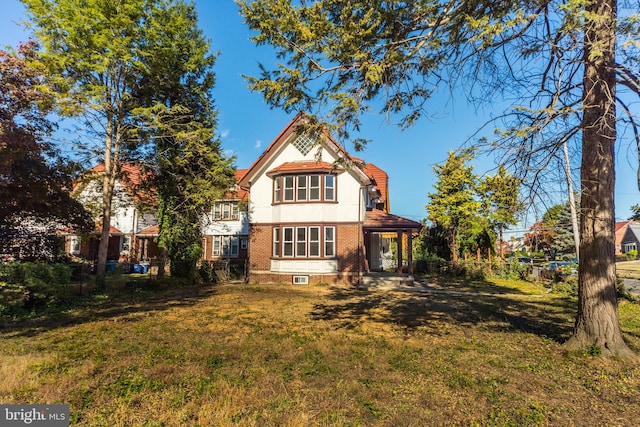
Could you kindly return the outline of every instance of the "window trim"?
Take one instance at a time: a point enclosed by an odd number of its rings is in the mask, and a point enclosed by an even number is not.
[[[272,204],[278,204],[307,203],[337,203],[337,175],[332,173],[312,173],[308,174],[294,174],[280,175],[273,177]],[[312,180],[317,176],[317,185],[312,186]],[[312,192],[314,192],[318,195],[312,199]],[[330,193],[332,197],[326,197]]]
[[[240,242],[239,236],[235,235],[213,235],[212,238],[211,253],[212,257],[223,258],[233,258],[239,256]]]
[[[322,259],[334,259],[337,257],[336,252],[336,226],[316,224],[312,225],[304,225],[292,224],[284,226],[274,226],[272,230],[272,258],[277,259],[313,259],[317,260]],[[317,240],[311,238],[313,230],[317,231]],[[304,254],[300,247],[300,243],[304,244]],[[312,250],[312,246],[317,247],[316,251]],[[327,239],[328,234],[331,234],[331,239]],[[301,237],[302,230],[304,230],[304,236]]]
[[[239,220],[239,202],[236,200],[227,200],[223,201],[218,201],[214,202],[213,213],[213,221],[235,221]]]

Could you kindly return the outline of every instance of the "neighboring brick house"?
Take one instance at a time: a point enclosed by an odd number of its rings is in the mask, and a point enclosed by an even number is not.
[[[621,222],[616,222],[615,227],[615,252],[617,256],[625,252],[627,252],[623,250],[623,239],[628,228],[630,224],[634,224],[639,225],[640,223],[632,220],[629,220]]]
[[[386,173],[372,164],[366,164],[352,157],[326,133],[316,140],[304,132],[297,132],[297,128],[306,118],[301,112],[288,124],[254,163],[243,174],[239,181],[240,188],[247,191],[249,210],[249,280],[263,282],[302,283],[358,283],[364,272],[383,269],[385,255],[390,253],[390,236],[395,236],[397,243],[397,259],[403,260],[403,248],[406,252],[407,264],[406,274],[412,275],[412,235],[421,228],[421,224],[389,213],[388,180]],[[397,263],[396,268],[399,274],[403,273],[402,263]]]

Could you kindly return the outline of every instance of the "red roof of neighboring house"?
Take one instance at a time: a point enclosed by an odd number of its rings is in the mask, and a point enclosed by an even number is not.
[[[620,222],[616,222],[615,225],[615,232],[617,232],[619,231],[630,224],[636,224],[637,222],[632,220],[628,220],[626,221]]]
[[[247,171],[247,169],[236,169],[235,174],[236,186],[234,191],[228,191],[225,195],[225,199],[233,199],[248,200],[248,192],[237,184],[243,178]]]
[[[154,206],[157,202],[155,192],[151,189],[143,187],[142,184],[151,177],[151,172],[143,173],[141,167],[134,164],[125,163],[120,165],[120,170],[119,181],[131,197],[138,203],[142,203],[148,206]],[[102,174],[105,170],[104,164],[100,164],[89,169],[89,174]],[[83,183],[81,179],[79,183]]]
[[[151,236],[158,236],[159,234],[159,225],[153,225],[142,230],[137,233],[138,235]]]
[[[615,223],[615,241],[616,253],[620,253],[622,248],[622,240],[624,236],[629,225],[636,224],[640,224],[639,222],[631,220],[626,220],[628,221],[618,222]]]
[[[418,230],[423,227],[421,223],[412,220],[388,213],[378,209],[367,210],[365,217],[363,228],[381,231],[395,231],[399,229],[405,229]]]

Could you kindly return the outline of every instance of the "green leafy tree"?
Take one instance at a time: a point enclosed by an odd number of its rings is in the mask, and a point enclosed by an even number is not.
[[[480,208],[480,204],[475,197],[476,193],[477,177],[473,171],[473,166],[466,164],[474,158],[474,150],[466,149],[459,153],[450,152],[445,163],[434,166],[434,170],[438,177],[437,181],[434,185],[435,192],[428,195],[430,200],[427,206],[429,220],[443,228],[447,232],[451,258],[454,264],[458,263],[459,242],[458,237],[462,229],[470,227]]]
[[[497,228],[500,245],[500,258],[504,259],[503,248],[503,230],[518,223],[518,215],[522,212],[524,207],[519,198],[519,192],[521,183],[520,179],[508,173],[504,165],[500,165],[496,174],[492,176],[486,175],[479,184],[478,191],[482,198],[483,209],[486,214],[491,226]]]
[[[570,201],[565,202],[567,203],[554,205],[546,211],[542,218],[543,227],[548,230],[549,244],[549,249],[553,249],[556,253],[565,254],[575,253],[575,243],[572,223]]]
[[[23,240],[28,237],[29,229],[21,226],[29,222],[44,229],[44,234],[52,234],[56,228],[70,227],[82,232],[90,227],[91,218],[79,203],[70,197],[73,174],[73,164],[61,157],[49,139],[54,127],[47,117],[53,105],[53,97],[47,93],[45,69],[39,68],[36,43],[32,41],[19,45],[16,52],[0,51],[0,230],[18,232]],[[2,243],[9,243],[13,240],[3,236]]]
[[[201,41],[193,41],[197,49],[178,53],[175,49],[177,41],[161,36],[163,31],[168,35],[189,36],[194,34],[179,33],[194,22],[195,12],[180,0],[130,0],[113,2],[97,0],[24,0],[36,29],[35,33],[44,48],[42,56],[56,80],[60,113],[84,118],[84,128],[97,142],[92,158],[100,160],[105,166],[102,182],[101,238],[98,252],[97,283],[103,287],[115,181],[123,161],[135,160],[137,154],[147,155],[140,149],[147,137],[155,136],[149,129],[159,129],[181,117],[181,125],[197,121],[193,111],[184,112],[192,106],[181,100],[183,108],[178,111],[169,101],[169,92],[175,89],[175,83],[183,79],[182,84],[193,88],[199,81],[198,70],[193,69],[188,77],[181,73],[190,65],[188,55],[206,56]],[[150,95],[156,89],[158,106],[150,101]],[[184,65],[176,69],[170,69],[168,65],[177,63],[180,59]],[[202,125],[194,125],[187,131],[183,128],[179,132],[193,133],[194,128]],[[191,102],[202,93],[193,90]],[[205,82],[212,76],[205,76],[199,82]],[[163,105],[167,110],[166,114],[158,107]],[[178,58],[169,57],[168,50]],[[160,61],[171,59],[169,64]],[[166,122],[167,115],[172,117]]]
[[[580,140],[581,162],[581,192],[580,251],[579,300],[574,333],[567,346],[574,349],[596,346],[606,355],[632,355],[620,332],[616,293],[614,219],[614,156],[617,133],[616,103],[625,122],[635,127],[637,122],[617,89],[628,88],[630,96],[639,94],[640,68],[637,39],[640,33],[639,4],[614,0],[518,1],[469,0],[456,2],[432,0],[372,2],[368,0],[326,0],[299,2],[280,0],[238,1],[248,26],[257,33],[252,39],[258,44],[268,44],[276,48],[279,61],[274,70],[264,67],[260,77],[248,77],[251,88],[262,93],[269,104],[291,111],[301,109],[321,114],[337,128],[337,135],[346,139],[351,131],[359,129],[361,114],[375,108],[398,121],[401,126],[409,126],[427,112],[427,101],[441,84],[464,86],[471,98],[492,102],[496,97],[513,100],[513,108],[503,114],[504,126],[490,146],[535,190],[552,158],[559,155],[564,143]],[[364,141],[354,138],[357,147]]]
[[[96,0],[23,0],[35,26],[35,34],[44,49],[41,55],[48,66],[57,86],[60,113],[82,118],[86,124],[84,128],[96,141],[97,147],[93,155],[106,166],[102,178],[102,196],[101,229],[96,279],[99,286],[104,286],[104,282],[114,186],[122,159],[129,144],[135,143],[134,131],[136,126],[131,114],[138,102],[132,95],[140,77],[145,71],[144,60],[154,53],[144,48],[145,32],[150,22],[145,13],[147,1],[141,0],[131,0],[120,2],[107,2]]]
[[[172,277],[195,279],[196,265],[202,254],[202,222],[206,214],[211,211],[214,200],[221,198],[233,183],[234,175],[231,160],[223,155],[219,140],[215,137],[216,119],[217,113],[213,105],[211,92],[215,81],[213,70],[215,58],[210,52],[210,43],[197,27],[197,13],[193,4],[177,2],[171,7],[160,7],[154,13],[156,20],[147,33],[146,43],[158,54],[147,60],[147,64],[155,72],[146,74],[139,84],[136,96],[146,106],[141,111],[149,127],[144,132],[151,143],[149,151],[154,152],[152,168],[155,176],[152,185],[159,198],[160,243],[167,250]]]
[[[628,218],[629,220],[640,221],[640,205],[634,205],[632,206],[631,207],[632,215]]]

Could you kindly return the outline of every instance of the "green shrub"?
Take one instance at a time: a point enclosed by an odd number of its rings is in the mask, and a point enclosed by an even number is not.
[[[62,264],[48,264],[41,262],[29,262],[25,263],[0,264],[0,312],[6,314],[20,308],[25,309],[32,309],[45,306],[63,297],[67,286],[71,283],[72,268]]]
[[[638,250],[636,249],[632,249],[634,250],[629,250],[625,255],[626,260],[630,261],[632,260],[636,260],[638,257]]]
[[[568,276],[563,280],[559,280],[554,282],[552,286],[552,292],[558,293],[569,296],[578,296],[578,276]]]

